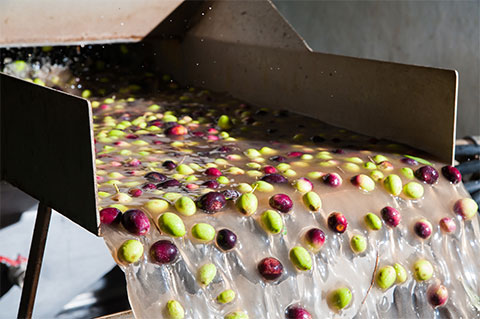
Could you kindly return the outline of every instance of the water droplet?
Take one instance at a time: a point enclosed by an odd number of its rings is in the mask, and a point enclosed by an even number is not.
[[[379,309],[380,309],[384,312],[388,311],[388,310],[390,307],[390,303],[387,297],[385,296],[384,296],[379,304],[378,303]]]

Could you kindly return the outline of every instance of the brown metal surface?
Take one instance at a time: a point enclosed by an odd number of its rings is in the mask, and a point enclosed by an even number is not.
[[[3,179],[95,234],[98,234],[98,221],[96,185],[91,108],[88,101],[77,97],[44,87],[0,73],[1,148],[1,170]]]
[[[47,239],[48,230],[51,218],[51,208],[42,203],[40,203],[38,207],[35,225],[29,254],[28,261],[22,292],[18,314],[18,318],[22,319],[25,318],[32,318],[33,309],[39,280],[45,247]]]
[[[217,91],[226,91],[239,98],[257,105],[285,109],[315,117],[330,124],[365,134],[404,143],[432,154],[443,162],[453,163],[454,154],[457,87],[457,73],[453,70],[446,70],[339,56],[312,52],[305,46],[301,46],[301,40],[283,19],[279,18],[278,13],[269,1],[212,1],[196,14],[202,16],[180,42],[174,39],[156,41],[154,45],[160,67],[165,71],[170,72],[184,83],[207,88]]]
[[[8,0],[0,2],[0,46],[23,46],[89,43],[110,42],[126,42],[139,41],[154,28],[178,6],[184,0],[138,0],[134,1],[126,0],[105,0],[101,1],[93,0],[72,1],[56,0],[45,0],[41,1],[29,0],[19,1]]]

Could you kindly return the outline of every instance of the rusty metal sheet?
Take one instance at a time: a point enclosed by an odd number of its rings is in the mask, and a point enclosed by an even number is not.
[[[61,45],[91,43],[120,42],[132,42],[139,41],[153,29],[179,5],[184,0],[138,0],[134,1],[124,0],[107,1],[87,0],[78,1],[62,0],[45,0],[41,1],[29,0],[20,1],[10,0],[0,1],[0,47],[9,47],[51,45]]]
[[[98,234],[99,218],[98,220],[96,182],[91,109],[88,101],[65,93],[41,86],[0,73],[1,163],[1,175],[3,179],[93,233]]]
[[[429,153],[446,163],[453,163],[454,151],[457,93],[457,72],[455,71],[355,58],[312,52],[308,47],[299,45],[299,39],[294,39],[295,31],[287,32],[290,27],[283,19],[275,17],[278,13],[269,1],[211,1],[199,13],[202,17],[185,36],[182,41],[160,40],[154,43],[160,67],[172,73],[184,83],[226,92],[256,105],[287,109],[317,118],[327,123],[368,135],[404,143]],[[287,47],[281,43],[294,43]]]

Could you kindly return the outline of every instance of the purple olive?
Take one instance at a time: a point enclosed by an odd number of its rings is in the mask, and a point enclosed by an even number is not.
[[[149,172],[143,177],[145,178],[149,181],[152,182],[162,182],[166,180],[167,178],[165,175],[157,172]]]
[[[401,216],[399,212],[394,208],[389,206],[385,206],[381,211],[381,214],[382,218],[387,225],[391,227],[397,227],[401,221]]]
[[[164,125],[163,121],[162,121],[158,119],[154,120],[150,121],[149,120],[148,125],[151,126],[163,127],[163,123]]]
[[[111,224],[115,224],[120,222],[122,216],[122,212],[117,208],[112,207],[108,207],[103,209],[100,211],[100,220],[102,224],[110,225]]]
[[[278,162],[285,162],[288,160],[285,157],[281,156],[280,156],[276,155],[278,156],[273,156],[269,158],[271,161]]]
[[[278,184],[287,183],[288,181],[285,177],[279,174],[267,174],[260,179],[271,184]]]
[[[326,239],[325,234],[321,229],[317,228],[312,228],[306,232],[305,235],[305,240],[310,249],[316,252],[319,251],[324,244]]]
[[[259,262],[259,263],[257,268],[260,274],[264,279],[269,280],[273,280],[277,279],[282,275],[283,271],[283,266],[281,262],[277,259],[272,257],[268,257],[263,259]]]
[[[226,200],[236,200],[239,196],[240,198],[241,193],[239,191],[231,189],[228,189],[221,192],[224,196]]]
[[[453,219],[448,217],[445,217],[441,219],[439,223],[440,224],[440,228],[446,233],[451,233],[455,232],[456,228],[456,224],[454,220]]]
[[[423,239],[427,239],[431,236],[432,232],[432,227],[431,223],[427,220],[425,219],[421,219],[414,224],[414,231],[416,235]]]
[[[142,164],[140,160],[136,159],[131,159],[126,162],[125,163],[126,166],[132,167],[136,167],[141,165]]]
[[[161,188],[178,187],[182,185],[178,180],[174,179],[170,179],[170,180],[165,181],[156,185],[156,187],[160,189]]]
[[[121,222],[125,229],[129,232],[138,235],[143,235],[147,234],[150,228],[150,222],[146,214],[142,211],[138,209],[132,209],[126,211],[122,216]]]
[[[218,246],[219,247],[223,250],[227,251],[233,249],[235,246],[237,241],[237,237],[235,233],[228,229],[222,229],[217,232],[216,242]]]
[[[206,212],[206,213],[211,214],[215,213],[222,209],[226,204],[226,200],[223,194],[218,192],[212,192],[205,194],[201,197],[200,198],[197,203],[199,207],[200,208]]]
[[[208,176],[217,177],[222,175],[221,171],[217,168],[211,167],[205,170],[205,174]]]
[[[414,174],[416,178],[428,184],[434,184],[437,180],[439,176],[438,171],[434,168],[431,166],[423,166],[416,170]]]
[[[142,190],[137,188],[133,188],[128,191],[129,195],[131,195],[133,197],[140,197],[143,193],[143,191]]]
[[[288,319],[312,319],[311,315],[306,309],[301,307],[297,305],[291,305],[286,309],[285,314],[285,318]]]
[[[216,189],[220,186],[219,182],[218,182],[214,180],[208,180],[210,181],[206,181],[203,183],[201,184],[204,186],[211,189]]]
[[[290,157],[296,158],[301,156],[305,153],[297,151],[293,151],[291,152],[290,152],[286,155],[289,157]]]
[[[275,194],[277,195],[273,195],[269,200],[269,203],[271,207],[283,213],[287,213],[292,209],[293,205],[293,203],[291,199],[288,195],[284,194]]]
[[[170,160],[167,160],[163,162],[162,166],[169,170],[172,170],[176,168],[177,166],[174,162]]]
[[[275,167],[268,165],[264,167],[263,166],[263,170],[265,174],[272,174],[277,173],[277,169]]]
[[[346,231],[348,224],[346,217],[341,213],[337,212],[332,212],[328,217],[327,223],[328,223],[329,228],[333,231],[337,233],[343,233]]]
[[[156,189],[156,185],[153,183],[147,183],[143,185],[142,188],[142,189],[147,190],[151,190]]]
[[[232,148],[231,148],[227,146],[222,146],[216,149],[219,152],[224,153],[228,153],[232,152]]]
[[[418,162],[416,160],[406,157],[405,157],[401,159],[401,162],[405,164],[413,166],[418,165]]]
[[[442,171],[443,176],[453,184],[457,184],[462,180],[462,176],[459,170],[456,168],[452,166],[444,166],[441,171]]]
[[[196,132],[192,132],[192,135],[196,137],[204,137],[205,135],[205,133],[200,131],[194,131]]]
[[[160,264],[165,264],[170,263],[175,260],[178,254],[178,250],[176,246],[172,242],[168,240],[161,240],[156,242],[151,246],[150,251],[150,255],[154,262]]]
[[[442,306],[446,304],[448,300],[448,291],[446,287],[440,284],[436,283],[430,286],[427,290],[427,299],[431,306],[435,308]]]
[[[337,187],[341,186],[342,183],[342,179],[339,174],[335,173],[329,173],[325,175],[324,175],[322,179],[325,184],[332,187]]]

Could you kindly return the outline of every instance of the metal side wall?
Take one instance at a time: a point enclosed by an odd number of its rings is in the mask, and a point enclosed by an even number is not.
[[[2,160],[1,164],[2,178],[11,184],[93,233],[98,234],[98,221],[96,183],[92,125],[92,116],[89,101],[0,73],[1,143]]]

